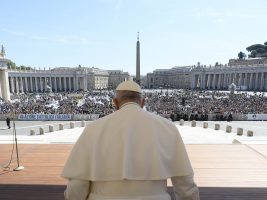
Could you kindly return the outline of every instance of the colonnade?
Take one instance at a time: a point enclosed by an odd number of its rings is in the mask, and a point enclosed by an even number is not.
[[[63,77],[53,76],[46,77],[30,76],[10,76],[9,79],[10,92],[12,93],[33,92],[47,92],[51,91],[56,92],[64,92],[82,90],[87,90],[87,82],[84,77],[75,77],[67,76]]]
[[[267,91],[267,72],[249,72],[231,73],[227,72],[223,73],[206,73],[200,72],[202,73],[194,73],[192,77],[191,88],[193,89],[197,88],[204,89],[218,89],[216,90],[224,89],[228,89],[229,85],[233,83],[237,86],[242,90],[250,90],[263,91]]]

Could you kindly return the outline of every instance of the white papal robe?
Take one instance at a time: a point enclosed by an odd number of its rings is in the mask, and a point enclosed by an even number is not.
[[[178,130],[174,124],[166,119],[141,109],[140,105],[133,103],[126,103],[117,111],[107,116],[93,122],[87,125],[74,147],[67,161],[62,174],[63,177],[68,179],[69,181],[65,195],[66,199],[87,199],[91,200],[110,199],[151,199],[171,200],[166,190],[167,186],[166,182],[167,178],[171,178],[178,198],[188,199],[198,199],[198,191],[193,179],[193,171],[182,140]]]

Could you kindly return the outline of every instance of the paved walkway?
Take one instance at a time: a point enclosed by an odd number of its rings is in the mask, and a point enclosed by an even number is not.
[[[195,180],[200,188],[201,200],[232,200],[236,199],[249,200],[267,200],[267,137],[261,136],[255,136],[251,137],[243,136],[237,136],[236,133],[227,133],[223,130],[216,131],[212,128],[206,129],[199,127],[181,126],[177,125],[185,144],[195,172]],[[70,152],[72,147],[84,129],[79,127],[72,129],[67,129],[63,131],[58,131],[41,135],[30,136],[29,134],[18,134],[20,162],[26,169],[17,173],[11,170],[16,167],[16,162],[12,162],[10,171],[0,171],[0,199],[12,200],[15,199],[40,199],[51,199],[58,200],[63,199],[63,191],[65,187],[66,181],[59,177],[67,157]],[[8,163],[12,150],[13,136],[10,134],[0,134],[0,166],[1,168]],[[243,144],[232,144],[234,140]],[[171,194],[171,184],[169,180],[168,185]],[[14,153],[13,158],[16,158]]]
[[[267,200],[267,145],[199,145],[195,144],[193,145],[186,145],[187,150],[195,172],[195,180],[200,188],[201,200],[221,200],[225,199],[260,200]],[[22,171],[17,172],[11,171],[2,171],[0,174],[0,199],[4,199],[8,200],[15,199],[52,199],[56,200],[63,199],[63,191],[65,187],[66,181],[59,176],[73,145],[69,144],[19,144],[20,156],[20,163],[26,168]],[[11,144],[2,145],[0,147],[0,166],[5,165],[9,159],[12,148]],[[16,168],[16,162],[13,162],[10,169]],[[172,183],[168,182],[170,188]]]

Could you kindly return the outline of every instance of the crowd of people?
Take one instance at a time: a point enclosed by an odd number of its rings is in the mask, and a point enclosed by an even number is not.
[[[227,120],[234,114],[267,114],[267,96],[263,93],[239,92],[232,94],[228,92],[216,91],[202,91],[180,90],[144,90],[143,95],[146,101],[145,107],[148,111],[156,113],[167,118],[171,118],[174,120],[178,120],[182,118],[186,120],[207,120],[207,116],[210,114],[215,114],[217,120]],[[114,112],[114,108],[112,104],[113,91],[92,91],[90,92],[64,93],[25,94],[13,94],[11,102],[5,102],[0,99],[0,114],[7,114],[11,113],[18,114],[99,114],[100,117]]]

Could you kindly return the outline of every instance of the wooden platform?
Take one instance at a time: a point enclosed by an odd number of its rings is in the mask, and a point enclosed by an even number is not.
[[[195,179],[200,189],[201,200],[233,200],[237,199],[248,200],[267,200],[267,145],[187,145],[187,150],[195,172]],[[9,171],[0,171],[0,200],[16,199],[27,200],[35,199],[42,200],[48,199],[59,200],[63,200],[63,192],[65,188],[66,181],[59,176],[73,145],[65,144],[51,144],[47,145],[33,144],[19,145],[20,162],[25,168],[23,171],[15,172],[11,170],[16,166],[14,161]],[[12,150],[12,145],[6,145],[0,144],[0,167],[8,163]],[[16,155],[14,151],[14,160],[15,161]]]

